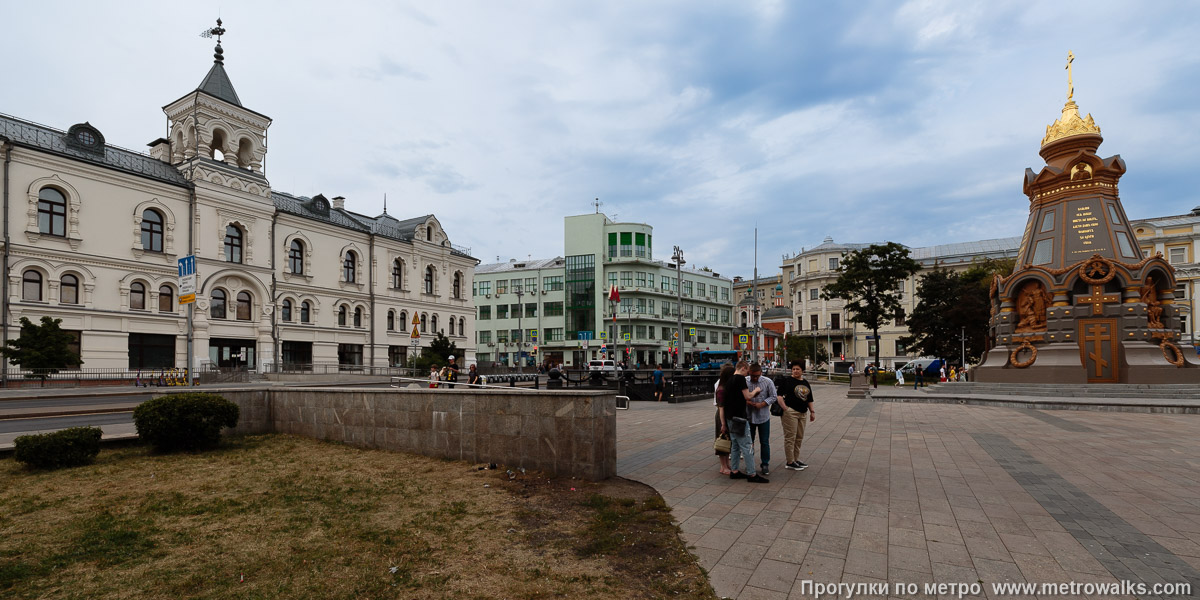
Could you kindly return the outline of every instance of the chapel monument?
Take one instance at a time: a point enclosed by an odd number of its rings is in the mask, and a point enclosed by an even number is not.
[[[1046,164],[1038,173],[1027,168],[1023,187],[1031,206],[1013,274],[994,278],[991,287],[991,313],[988,351],[971,378],[981,382],[1062,383],[1200,383],[1200,364],[1194,348],[1181,342],[1179,312],[1174,296],[1176,285],[1174,269],[1160,254],[1142,257],[1118,195],[1118,181],[1127,169],[1119,155],[1103,158],[1095,154],[1103,138],[1091,115],[1081,117],[1073,97],[1071,66],[1075,56],[1068,52],[1068,96],[1060,118],[1048,126],[1039,151]]]

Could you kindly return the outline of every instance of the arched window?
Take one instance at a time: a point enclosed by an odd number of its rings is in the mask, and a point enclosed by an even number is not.
[[[42,276],[40,272],[31,269],[23,273],[22,300],[42,301]]]
[[[455,320],[452,316],[449,320],[449,335],[454,337],[455,333]]]
[[[73,275],[67,274],[62,277],[60,284],[60,303],[65,304],[79,304],[78,283],[78,278]]]
[[[147,251],[159,252],[163,252],[163,216],[156,211],[151,209],[143,211],[141,229],[141,240],[143,249]]]
[[[239,143],[237,158],[238,166],[247,169],[251,168],[251,164],[253,159],[253,151],[251,142],[248,138],[242,137]]]
[[[432,333],[437,334],[439,330],[438,327],[438,319],[436,314],[430,316],[430,325]]]
[[[304,275],[304,245],[302,241],[298,240],[294,240],[290,243],[289,252],[289,264],[291,273],[298,275]]]
[[[226,307],[227,297],[225,291],[219,288],[213,290],[211,294],[211,298],[210,317],[216,319],[226,319]]]
[[[306,301],[301,303],[300,314],[300,319],[301,323],[310,323],[311,310],[310,303]]]
[[[460,299],[462,298],[462,272],[456,272],[454,276],[453,283],[453,298]]]
[[[38,215],[39,229],[40,233],[58,236],[65,236],[66,212],[66,198],[58,189],[47,187],[39,190]]]
[[[394,331],[395,327],[395,312],[390,310],[387,312],[386,329],[389,331]]]
[[[426,238],[427,240],[432,242],[433,240],[432,226],[427,226],[427,234]]]
[[[408,331],[408,325],[409,325],[407,313],[405,311],[401,311],[398,318],[399,328],[404,331]]]
[[[237,294],[236,299],[237,300],[236,315],[237,320],[247,321],[251,320],[251,316],[252,300],[251,296],[248,292],[242,291]]]
[[[282,301],[281,312],[281,320],[285,322],[290,322],[292,319],[292,303],[290,299],[286,299]]]
[[[338,317],[338,326],[345,326],[347,319],[347,307],[344,305],[339,308]]]
[[[392,287],[395,289],[402,289],[403,285],[403,261],[397,259],[393,261],[392,276]]]
[[[175,311],[175,307],[173,299],[173,289],[167,285],[162,285],[159,289],[159,312],[169,313]]]
[[[356,307],[354,313],[354,327],[358,328],[362,326],[362,322],[363,312],[361,307]]]
[[[423,333],[427,332],[427,316],[425,312],[420,315],[420,332]]]
[[[146,310],[146,287],[140,282],[135,281],[130,284],[130,307],[135,311],[142,311]]]
[[[435,271],[433,266],[426,266],[424,285],[426,294],[433,294],[434,286],[434,273]]]
[[[459,335],[461,336],[465,336],[465,319],[461,317],[459,319]]]
[[[144,310],[146,307],[146,292],[144,284],[137,282],[133,282],[130,286],[130,308],[134,310]]]
[[[346,283],[356,283],[356,254],[352,251],[347,251],[344,261],[343,270],[344,279]]]
[[[210,157],[218,161],[225,161],[224,152],[226,148],[226,136],[224,131],[220,129],[214,129],[211,144],[211,153]]]
[[[243,237],[243,233],[241,229],[235,225],[228,225],[226,229],[225,244],[226,261],[236,263],[242,263]]]

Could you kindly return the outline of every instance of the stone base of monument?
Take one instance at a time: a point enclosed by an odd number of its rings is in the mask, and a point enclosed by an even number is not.
[[[1078,345],[1074,343],[1038,344],[1036,357],[1028,350],[1019,351],[1015,359],[1019,363],[1033,362],[1023,367],[1014,364],[1011,348],[1000,346],[987,352],[982,363],[972,371],[972,381],[984,383],[1041,384],[1089,384],[1089,374]],[[1163,347],[1149,342],[1130,340],[1121,342],[1118,354],[1117,376],[1112,383],[1139,384],[1169,384],[1196,383],[1200,378],[1200,360],[1194,347],[1180,344],[1178,354],[1168,350],[1173,356],[1183,361],[1182,365],[1171,364],[1164,354]]]
[[[866,398],[869,390],[869,381],[864,373],[862,374],[856,374],[850,377],[850,387],[847,393],[847,397],[861,399]]]
[[[1127,384],[992,383],[971,382],[967,383],[948,383],[915,390],[909,387],[872,390],[871,399],[884,402],[923,403],[967,405],[1042,410],[1088,410],[1110,412],[1128,412],[1174,414],[1200,414],[1200,388],[1192,384]]]
[[[1078,345],[1073,343],[1053,343],[1039,345],[1034,363],[1039,368],[1033,369],[1014,366],[1011,362],[1011,350],[1004,347],[994,348],[986,354],[984,362],[971,371],[971,380],[981,382],[1041,383],[1087,383],[1087,378],[1080,356]],[[1024,361],[1034,357],[1027,351],[1018,355],[1018,360]]]

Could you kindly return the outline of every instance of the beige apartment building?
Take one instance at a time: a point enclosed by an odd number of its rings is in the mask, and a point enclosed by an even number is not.
[[[1181,338],[1194,346],[1196,342],[1196,299],[1200,291],[1200,260],[1196,257],[1200,249],[1200,205],[1191,210],[1189,214],[1136,220],[1130,222],[1143,255],[1148,257],[1159,252],[1174,267],[1177,285],[1173,302],[1180,304]]]
[[[292,195],[273,189],[265,169],[270,118],[243,105],[226,72],[219,42],[213,65],[198,87],[164,106],[168,137],[152,141],[147,155],[108,144],[101,130],[84,121],[63,130],[0,114],[0,145],[4,162],[3,337],[18,336],[20,318],[55,317],[77,337],[85,369],[155,369],[187,366],[188,305],[181,304],[177,261],[194,255],[198,277],[194,315],[193,368],[205,365],[256,370],[281,362],[300,369],[310,365],[379,366],[398,364],[415,348],[426,347],[435,332],[443,332],[463,348],[468,361],[474,354],[475,308],[470,295],[476,259],[454,243],[433,214],[398,219],[385,212],[373,217],[348,210],[346,198]],[[412,343],[413,319],[420,336]]]
[[[821,289],[838,278],[837,268],[844,254],[869,246],[864,243],[837,243],[829,236],[819,245],[786,258],[781,269],[794,317],[794,327],[790,334],[816,338],[818,345],[830,352],[838,369],[845,370],[849,364],[860,370],[874,354],[876,343],[880,344],[880,363],[886,367],[901,365],[913,358],[898,339],[909,334],[905,319],[901,318],[880,329],[879,340],[872,339],[872,332],[849,320],[844,301],[820,299]],[[936,268],[964,270],[977,260],[1015,258],[1020,242],[1020,237],[1013,237],[924,247],[910,248],[910,257],[921,263],[922,271],[904,281],[901,288],[904,315],[911,314],[917,302],[915,293],[923,272]]]

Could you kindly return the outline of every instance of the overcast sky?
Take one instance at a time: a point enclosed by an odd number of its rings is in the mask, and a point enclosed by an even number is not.
[[[894,241],[913,246],[1021,235],[1029,207],[1021,191],[1024,168],[1040,169],[1039,142],[1066,100],[1065,54],[1074,51],[1075,101],[1103,130],[1102,155],[1121,154],[1129,166],[1119,191],[1130,218],[1185,214],[1200,202],[1189,177],[1198,173],[1200,4],[1181,2],[793,2],[771,1],[506,2],[502,1],[226,3],[130,2],[4,2],[0,7],[6,22],[1,112],[62,129],[89,120],[114,144],[138,150],[167,131],[162,106],[196,88],[212,63],[213,41],[197,36],[219,16],[224,19],[226,69],[245,107],[271,116],[266,174],[275,189],[299,195],[345,196],[350,210],[376,216],[387,193],[389,213],[401,218],[435,213],[454,241],[485,262],[562,254],[562,217],[592,211],[597,196],[609,217],[652,224],[659,259],[680,244],[690,262],[732,276],[753,272],[753,227],[759,225],[759,273],[777,273],[782,256],[820,243],[826,235],[845,242]]]

